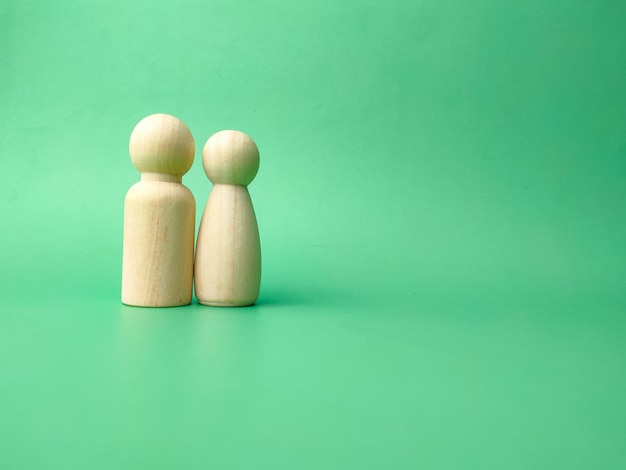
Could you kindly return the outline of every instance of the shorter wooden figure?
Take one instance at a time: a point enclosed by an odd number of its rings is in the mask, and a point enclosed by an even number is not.
[[[216,306],[245,306],[254,304],[259,296],[261,273],[261,251],[257,222],[251,199],[247,187],[256,176],[259,166],[259,150],[250,137],[238,131],[226,130],[213,135],[207,142],[203,150],[203,166],[206,174],[213,184],[201,221],[196,245],[195,272],[195,288],[196,296],[201,304]]]
[[[177,118],[164,114],[156,114],[147,117],[138,123],[131,134],[129,148],[132,163],[141,173],[141,180],[130,188],[125,198],[122,285],[122,302],[127,305],[150,307],[164,307],[186,305],[192,300],[192,287],[195,221],[195,200],[192,194],[182,183],[182,175],[188,171],[193,163],[195,150],[193,138],[188,128]]]

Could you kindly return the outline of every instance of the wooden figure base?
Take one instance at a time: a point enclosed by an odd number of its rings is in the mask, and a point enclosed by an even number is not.
[[[253,306],[255,305],[254,301],[253,303],[226,303],[220,302],[204,301],[200,301],[199,299],[199,303],[203,305],[211,306],[216,307],[246,307]]]

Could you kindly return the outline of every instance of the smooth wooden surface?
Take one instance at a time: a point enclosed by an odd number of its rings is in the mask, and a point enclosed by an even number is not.
[[[129,152],[134,166],[142,173],[152,173],[182,176],[190,170],[194,160],[195,146],[192,134],[186,125],[174,116],[163,114],[153,114],[141,120],[135,127],[132,132],[129,144]]]
[[[131,136],[129,148],[132,162],[142,174],[141,180],[128,190],[124,207],[124,235],[122,281],[122,303],[133,306],[162,307],[188,305],[192,298],[195,215],[195,200],[191,192],[181,184],[183,174],[187,172],[192,164],[195,150],[191,133],[183,123],[172,116],[160,114],[147,117],[137,125]]]
[[[223,130],[212,135],[207,141],[203,149],[203,167],[207,176],[213,184],[230,184],[248,186],[253,180],[258,172],[260,161],[259,151],[254,141],[248,136],[242,132],[233,130]]]
[[[190,303],[192,298],[193,246],[195,226],[195,201],[190,191],[180,183],[152,180],[142,180],[134,185],[129,191],[125,200],[122,302],[126,305],[160,307],[186,305]]]
[[[215,306],[245,306],[254,304],[259,295],[261,276],[261,254],[259,232],[253,205],[246,185],[252,181],[258,170],[259,162],[259,155],[257,147],[249,137],[239,131],[221,131],[208,140],[203,151],[203,165],[208,177],[214,184],[210,194],[202,218],[197,239],[195,266],[195,293],[200,303]]]
[[[196,254],[195,281],[196,296],[201,304],[217,306],[242,306],[254,304],[259,295],[261,272],[261,261],[260,242],[256,219],[251,200],[247,188],[240,185],[214,185],[208,200],[199,230]]]

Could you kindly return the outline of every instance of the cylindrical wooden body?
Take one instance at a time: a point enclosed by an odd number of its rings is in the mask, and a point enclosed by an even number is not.
[[[122,302],[127,305],[151,307],[162,307],[186,305],[191,302],[194,253],[195,201],[191,192],[184,186],[177,182],[150,180],[143,180],[132,186],[125,197],[122,285]]]
[[[196,249],[195,268],[195,293],[200,303],[215,306],[243,306],[255,304],[259,294],[261,275],[261,253],[258,226],[251,199],[246,187],[237,185],[215,184],[210,193],[200,225]]]

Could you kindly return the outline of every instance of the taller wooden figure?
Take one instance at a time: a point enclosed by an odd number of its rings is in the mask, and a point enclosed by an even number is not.
[[[182,177],[190,168],[194,159],[195,148],[193,138],[188,128],[177,118],[164,114],[155,114],[142,119],[134,129],[130,138],[129,150],[132,163],[141,173],[141,180],[130,188],[125,198],[122,283],[122,302],[128,305],[150,307],[170,307],[190,304],[192,297],[192,286],[194,251],[195,213],[195,200],[192,194],[182,183]]]
[[[247,187],[256,176],[259,166],[259,151],[252,139],[239,131],[228,130],[219,132],[208,140],[203,150],[203,166],[206,174],[213,184],[201,221],[196,245],[195,272],[195,292],[199,302],[206,305],[231,307],[253,305],[259,296],[261,273],[261,254],[259,234],[256,217]]]

